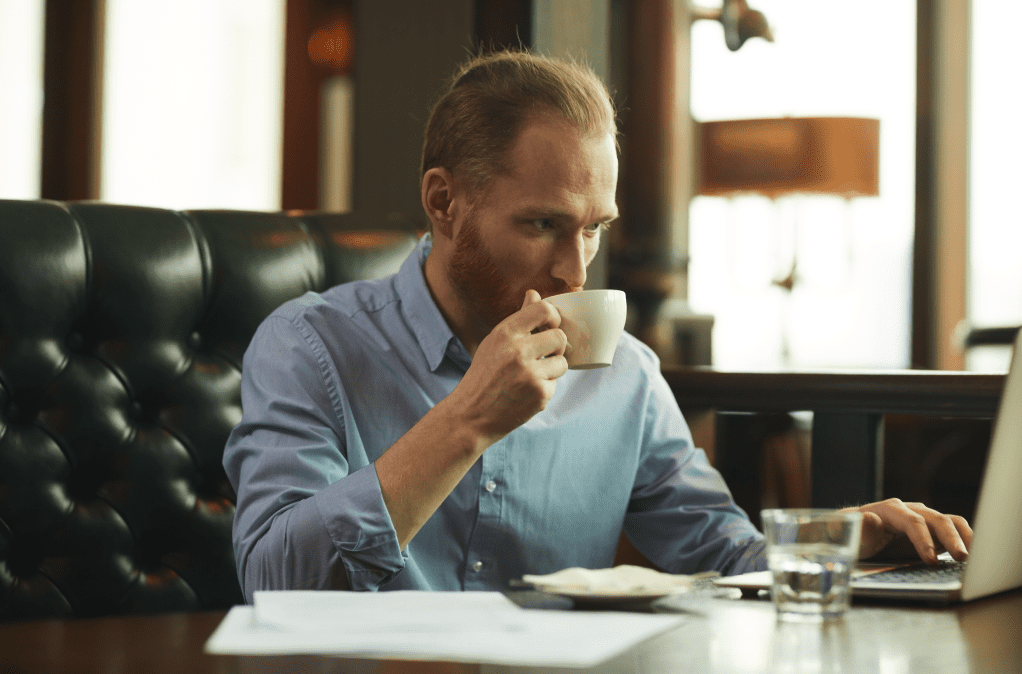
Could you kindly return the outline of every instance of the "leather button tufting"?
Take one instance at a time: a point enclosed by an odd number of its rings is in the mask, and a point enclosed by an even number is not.
[[[30,423],[35,415],[32,409],[14,402],[10,401],[6,406],[4,410],[5,415],[8,421],[13,424],[25,424]]]
[[[22,537],[12,538],[7,554],[7,568],[15,578],[27,578],[37,573],[43,558],[42,550],[27,541]]]
[[[75,331],[68,334],[66,341],[67,348],[73,352],[80,352],[84,349],[85,341],[83,335],[79,332]]]
[[[80,617],[228,608],[244,602],[231,544],[236,497],[222,466],[222,451],[232,428],[241,420],[241,362],[254,330],[272,310],[308,289],[323,290],[341,281],[393,273],[415,245],[416,237],[403,232],[397,245],[356,250],[330,238],[356,224],[341,214],[297,215],[232,211],[175,211],[100,203],[0,200],[0,259],[0,324],[0,624],[9,618]],[[34,307],[30,316],[17,315],[25,307]]]

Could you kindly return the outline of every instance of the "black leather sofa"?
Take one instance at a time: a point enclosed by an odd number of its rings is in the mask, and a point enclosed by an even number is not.
[[[239,387],[242,355],[257,325],[276,306],[307,291],[319,291],[342,282],[391,274],[414,246],[417,235],[404,223],[362,226],[367,221],[345,214],[174,211],[86,202],[0,201],[0,620],[219,609],[242,602],[231,545],[234,496],[220,463],[226,438],[241,414]]]

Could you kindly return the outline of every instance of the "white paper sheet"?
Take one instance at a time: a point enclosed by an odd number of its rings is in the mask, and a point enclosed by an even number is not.
[[[500,593],[472,592],[395,592],[373,593],[295,591],[256,593],[254,606],[235,606],[206,643],[207,652],[221,654],[321,654],[380,659],[422,659],[509,665],[565,667],[589,667],[604,661],[649,638],[681,623],[683,616],[586,611],[575,612],[520,609]]]

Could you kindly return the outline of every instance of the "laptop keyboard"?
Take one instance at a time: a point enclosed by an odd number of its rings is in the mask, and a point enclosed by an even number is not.
[[[905,584],[928,583],[948,583],[960,581],[965,568],[966,562],[949,561],[939,563],[935,565],[918,564],[862,576],[856,579],[856,583],[900,583]]]

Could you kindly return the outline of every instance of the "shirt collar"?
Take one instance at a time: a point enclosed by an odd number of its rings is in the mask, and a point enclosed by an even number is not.
[[[467,369],[471,361],[466,350],[452,331],[437,306],[425,282],[423,266],[432,248],[432,236],[427,233],[420,240],[416,247],[401,265],[395,280],[397,293],[401,301],[402,311],[424,354],[431,371],[435,372],[447,354],[452,360]]]

